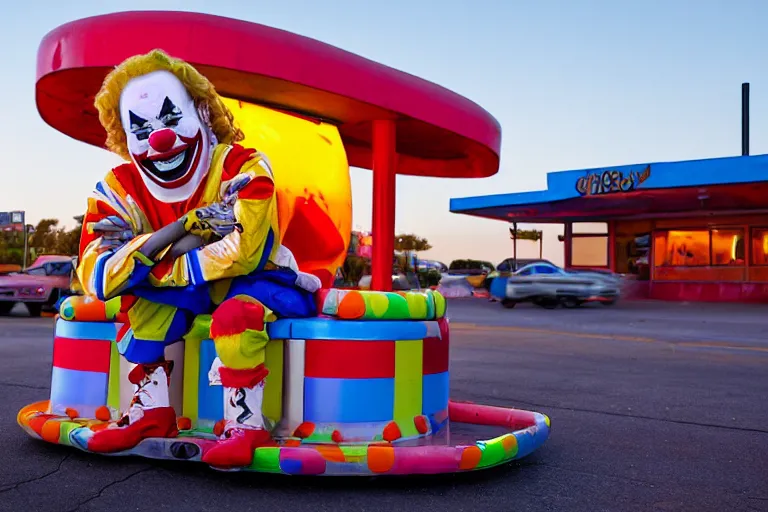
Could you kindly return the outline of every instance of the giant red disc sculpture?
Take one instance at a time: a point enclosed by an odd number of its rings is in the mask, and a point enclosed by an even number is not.
[[[158,48],[193,64],[212,81],[221,95],[291,111],[337,123],[351,166],[373,169],[373,231],[374,244],[372,285],[374,289],[391,290],[392,256],[394,239],[395,175],[466,178],[491,176],[498,171],[501,134],[498,122],[487,112],[469,100],[435,84],[312,39],[254,23],[203,14],[180,12],[147,11],[117,13],[78,20],[57,28],[45,37],[38,53],[36,95],[37,109],[48,124],[73,138],[102,147],[106,138],[92,101],[108,71],[128,57]]]

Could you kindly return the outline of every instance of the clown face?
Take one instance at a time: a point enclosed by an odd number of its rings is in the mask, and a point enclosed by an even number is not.
[[[214,137],[207,123],[203,122],[202,117],[185,87],[172,73],[165,71],[155,71],[129,81],[122,92],[120,100],[121,121],[126,133],[128,150],[147,188],[156,199],[166,202],[177,202],[186,200],[195,192],[208,171],[212,147],[215,143]]]

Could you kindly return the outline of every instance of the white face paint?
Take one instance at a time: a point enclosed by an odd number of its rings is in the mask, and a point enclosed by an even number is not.
[[[207,123],[201,121],[201,115],[183,84],[169,71],[156,71],[130,80],[121,94],[120,103],[121,121],[127,137],[127,143],[131,158],[141,175],[146,187],[156,199],[166,202],[177,202],[186,200],[195,192],[208,171],[215,139]]]

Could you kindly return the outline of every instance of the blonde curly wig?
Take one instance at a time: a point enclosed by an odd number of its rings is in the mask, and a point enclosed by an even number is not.
[[[173,58],[157,48],[146,54],[129,57],[107,75],[99,92],[95,97],[95,106],[99,114],[99,119],[107,134],[106,147],[126,160],[130,160],[126,136],[121,120],[119,107],[121,94],[125,86],[132,79],[156,71],[168,71],[178,78],[188,91],[198,109],[207,109],[212,130],[219,143],[230,144],[244,139],[243,133],[235,124],[233,114],[226,108],[211,82],[201,74],[191,65],[181,60]]]

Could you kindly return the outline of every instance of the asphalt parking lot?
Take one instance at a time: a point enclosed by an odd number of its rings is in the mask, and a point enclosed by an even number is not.
[[[47,398],[50,375],[52,319],[17,316],[0,319],[0,511],[173,510],[205,511],[246,510],[336,511],[347,510],[444,510],[693,511],[768,510],[768,306],[624,302],[610,308],[591,306],[575,310],[547,310],[523,305],[511,310],[476,298],[450,301],[452,398],[543,411],[552,419],[552,437],[532,456],[502,468],[472,474],[422,478],[374,479],[301,478],[212,472],[201,465],[94,456],[32,440],[16,425],[15,416],[20,406]]]

